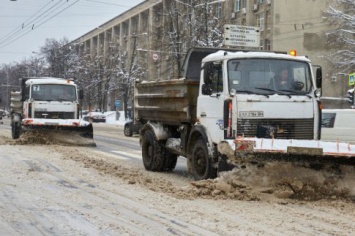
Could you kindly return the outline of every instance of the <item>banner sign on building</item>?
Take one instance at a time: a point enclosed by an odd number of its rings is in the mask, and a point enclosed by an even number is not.
[[[260,27],[244,26],[227,24],[225,25],[224,26],[224,45],[227,46],[234,46],[253,47],[260,47]]]

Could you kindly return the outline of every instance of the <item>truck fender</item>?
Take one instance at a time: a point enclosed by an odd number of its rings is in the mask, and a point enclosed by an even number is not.
[[[169,139],[168,138],[171,136],[168,130],[163,127],[165,126],[158,122],[153,122],[149,121],[141,128],[140,133],[140,140],[144,135],[144,133],[148,130],[152,130],[154,133],[157,141]]]
[[[215,147],[209,134],[208,133],[206,128],[202,125],[194,125],[191,130],[189,137],[188,145],[187,149],[187,153],[188,155],[192,153],[193,146],[198,138],[202,138],[207,145],[208,143],[207,147],[209,154],[210,157],[214,157],[215,155]]]

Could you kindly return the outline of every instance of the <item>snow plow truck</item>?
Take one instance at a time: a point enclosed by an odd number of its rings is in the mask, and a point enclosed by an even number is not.
[[[322,82],[322,71],[320,66],[313,66],[307,57],[294,55],[282,52],[271,52],[249,51],[215,48],[193,48],[187,52],[182,70],[183,77],[171,80],[135,81],[134,104],[135,122],[142,125],[140,132],[140,142],[142,149],[142,158],[145,169],[151,171],[170,171],[175,168],[178,156],[186,157],[189,171],[196,180],[215,178],[219,172],[229,170],[246,162],[280,161],[305,162],[314,166],[320,166],[326,163],[333,163],[337,165],[355,165],[355,146],[345,143],[319,141],[321,136],[321,104],[319,100]],[[286,88],[278,88],[275,81],[280,69],[287,69],[290,86]]]
[[[11,121],[12,139],[18,139],[22,133],[30,131],[40,132],[40,134],[45,133],[52,137],[61,135],[63,141],[73,144],[86,145],[95,145],[93,142],[93,129],[92,124],[79,118],[80,105],[79,100],[83,98],[83,92],[77,88],[77,85],[72,81],[67,79],[48,77],[31,77],[20,79],[21,91],[11,91]]]

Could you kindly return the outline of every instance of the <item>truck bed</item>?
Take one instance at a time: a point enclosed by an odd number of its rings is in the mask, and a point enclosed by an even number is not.
[[[167,125],[174,125],[178,126],[182,123],[194,123],[196,120],[196,106],[199,86],[199,82],[183,79],[177,80],[158,81],[150,82],[137,82],[135,85],[134,107],[135,119],[145,124],[148,121],[157,121]]]

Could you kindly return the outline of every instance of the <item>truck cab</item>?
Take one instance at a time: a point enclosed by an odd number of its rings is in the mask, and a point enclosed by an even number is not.
[[[25,80],[24,85],[24,91],[22,99],[24,102],[24,118],[41,119],[79,119],[79,97],[77,88],[73,81],[54,78],[44,78],[36,79],[34,78]]]
[[[316,87],[309,58],[270,52],[231,52],[221,51],[209,55],[202,60],[200,91],[197,101],[197,116],[199,121],[210,133],[210,137],[215,144],[227,139],[234,139],[239,136],[247,137],[289,139],[319,139],[320,127],[320,109],[315,93]],[[281,80],[281,73],[288,74],[283,85],[279,84]]]
[[[67,79],[48,77],[30,77],[30,78],[20,78],[21,87],[21,91],[11,91],[11,119],[12,135],[13,139],[18,139],[23,132],[34,130],[40,130],[44,132],[49,131],[67,131],[70,133],[76,133],[83,137],[93,138],[93,131],[92,126],[89,122],[79,119],[79,114],[80,106],[79,101],[83,96],[82,90],[78,90],[77,85],[72,81]]]

